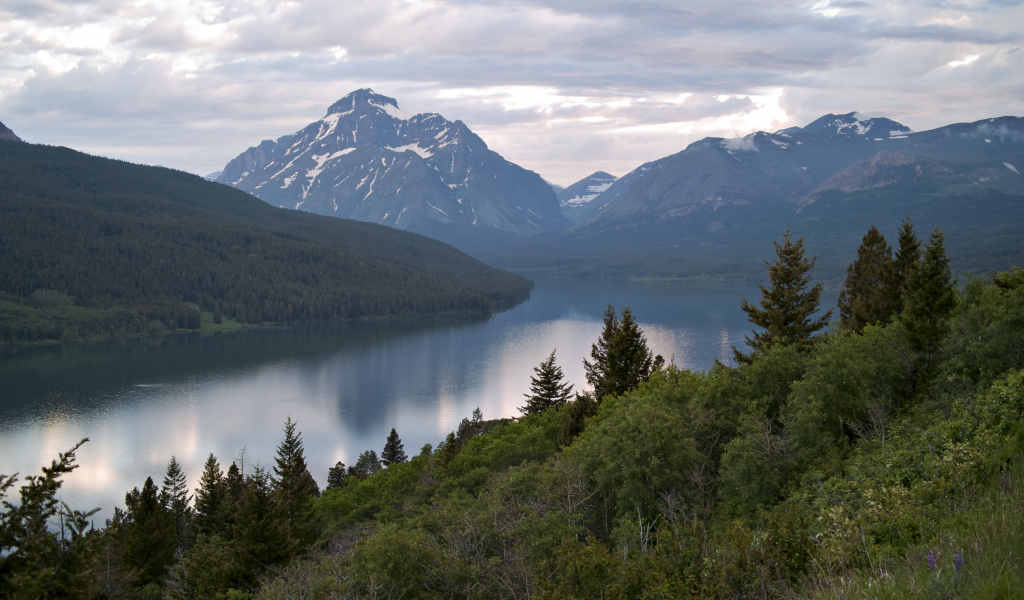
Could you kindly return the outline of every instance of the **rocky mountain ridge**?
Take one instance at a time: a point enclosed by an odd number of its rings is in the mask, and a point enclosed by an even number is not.
[[[323,118],[290,135],[264,141],[239,155],[225,166],[217,181],[245,190],[275,206],[383,224],[457,244],[468,236],[483,239],[490,235],[525,236],[564,228],[572,224],[560,211],[555,192],[539,175],[509,162],[493,151],[461,121],[450,121],[435,113],[409,114],[400,109],[396,100],[361,88],[331,105]]]

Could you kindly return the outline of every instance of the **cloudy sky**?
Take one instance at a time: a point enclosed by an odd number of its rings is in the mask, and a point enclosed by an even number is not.
[[[322,116],[330,103],[356,88],[367,87],[396,98],[404,111],[437,113],[466,123],[503,156],[563,186],[599,168],[620,176],[643,162],[672,154],[705,135],[731,136],[804,124],[823,114],[855,111],[892,118],[917,130],[1000,115],[1024,115],[1024,0],[850,0],[846,1],[722,0],[711,2],[604,0],[299,0],[284,2],[269,0],[4,0],[0,5],[0,120],[28,141],[69,146],[97,154],[206,174],[261,140],[289,133]]]

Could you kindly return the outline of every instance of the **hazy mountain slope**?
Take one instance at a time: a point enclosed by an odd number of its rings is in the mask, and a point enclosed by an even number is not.
[[[574,223],[582,222],[591,216],[607,203],[599,204],[594,202],[601,194],[612,186],[618,178],[603,171],[597,171],[561,190],[555,190],[563,213]]]
[[[0,269],[0,292],[21,299],[40,288],[69,294],[79,306],[123,306],[172,314],[188,301],[248,321],[288,321],[492,309],[496,303],[526,299],[531,282],[484,265],[443,243],[387,227],[275,208],[240,191],[181,172],[91,156],[68,149],[0,141],[0,252],[5,258]]]
[[[451,122],[436,114],[408,114],[399,109],[396,100],[361,88],[330,106],[325,117],[290,135],[261,142],[229,162],[217,180],[249,192],[275,206],[378,223],[457,242],[466,236],[497,234],[528,235],[565,228],[571,224],[560,211],[554,190],[539,176],[501,158],[461,121]]]
[[[874,223],[888,233],[908,213],[924,232],[937,223],[948,233],[956,267],[978,271],[1007,268],[1011,264],[1024,262],[1024,238],[1005,234],[1015,228],[1024,229],[1024,183],[1017,167],[1024,164],[1024,118],[1003,117],[916,133],[888,119],[868,119],[852,113],[845,115],[827,115],[805,127],[771,133],[760,132],[738,139],[705,138],[676,154],[657,161],[627,191],[587,221],[566,231],[532,238],[530,245],[512,243],[474,251],[484,261],[509,268],[646,276],[689,276],[728,273],[756,274],[761,271],[758,261],[771,255],[772,243],[789,224],[797,235],[806,235],[812,252],[820,253],[823,276],[840,277],[862,233]]]

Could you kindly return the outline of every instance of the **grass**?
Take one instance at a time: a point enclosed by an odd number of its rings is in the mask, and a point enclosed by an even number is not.
[[[201,314],[201,324],[200,331],[219,331],[240,329],[244,326],[234,319],[226,316],[222,316],[222,323],[218,324],[214,322],[214,316],[212,312],[204,310]]]
[[[952,515],[936,529],[932,539],[908,553],[905,562],[888,567],[878,567],[872,572],[858,572],[834,580],[818,581],[818,590],[809,596],[816,599],[928,600],[941,599],[1024,599],[1024,466],[1020,457],[988,493],[980,495],[969,512]],[[957,555],[962,556],[962,566],[957,569]]]

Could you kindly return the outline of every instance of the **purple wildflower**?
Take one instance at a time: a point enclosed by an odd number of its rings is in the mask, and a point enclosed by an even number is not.
[[[962,569],[964,565],[963,553],[958,553],[955,557],[955,570],[958,574]]]
[[[936,568],[936,554],[934,550],[931,550],[928,555],[927,558],[928,567],[931,572],[935,572]]]

